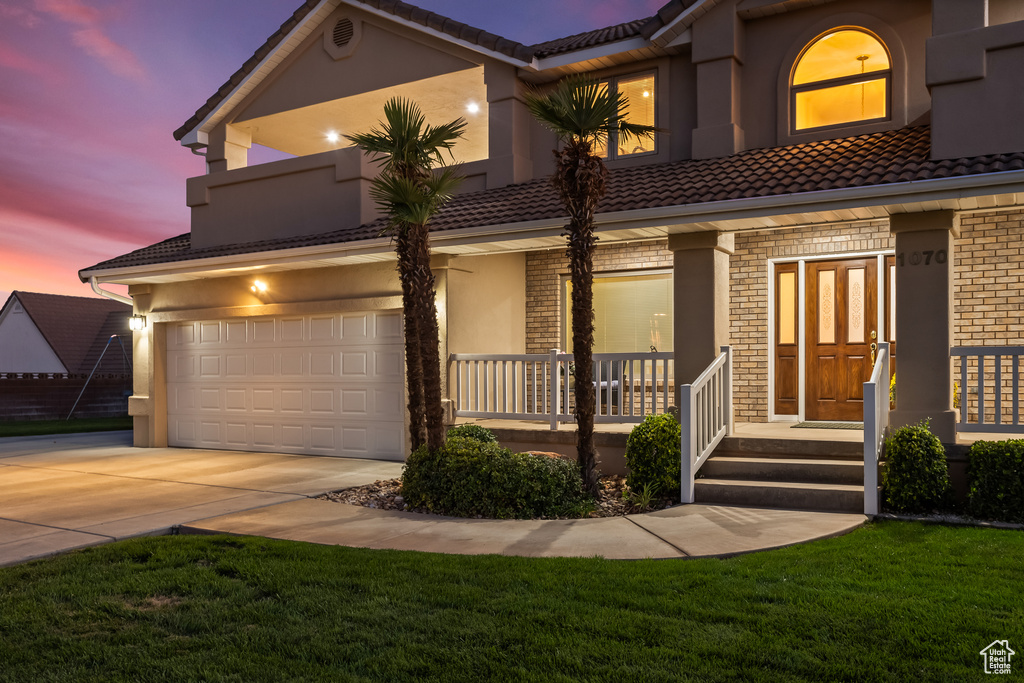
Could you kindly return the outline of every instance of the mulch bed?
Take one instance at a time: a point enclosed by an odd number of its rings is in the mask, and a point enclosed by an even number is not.
[[[401,494],[401,479],[379,480],[371,484],[327,493],[317,497],[319,499],[377,509],[432,514],[426,509],[410,509]],[[624,476],[608,476],[601,478],[602,491],[595,510],[590,513],[588,517],[610,517],[649,512],[670,507],[673,503],[668,499],[655,499],[647,509],[639,507],[623,497],[623,491],[628,490]]]

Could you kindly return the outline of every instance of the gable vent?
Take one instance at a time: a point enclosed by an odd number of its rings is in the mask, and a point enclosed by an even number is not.
[[[354,34],[354,24],[349,18],[343,18],[338,20],[333,31],[333,42],[338,47],[344,47],[350,42]]]

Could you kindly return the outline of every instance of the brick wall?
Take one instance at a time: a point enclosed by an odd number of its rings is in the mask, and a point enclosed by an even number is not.
[[[553,348],[562,348],[561,333],[561,304],[559,292],[561,277],[568,274],[568,261],[564,247],[550,250],[528,253],[526,263],[526,294],[527,308],[526,353],[546,353]],[[648,269],[671,268],[673,261],[672,254],[667,247],[667,239],[654,241],[623,243],[596,247],[594,259],[594,269],[595,273]]]
[[[69,375],[41,376],[17,375],[13,374],[0,374],[0,419],[9,421],[24,420],[65,419],[86,382],[87,375]],[[74,418],[99,417],[115,417],[128,415],[126,391],[131,391],[131,374],[96,375],[88,385],[74,413]]]
[[[889,232],[888,221],[868,221],[848,224],[736,233],[736,250],[730,261],[730,298],[731,302],[730,339],[734,352],[734,376],[735,420],[747,422],[765,422],[768,418],[768,367],[771,349],[768,337],[768,295],[769,289],[767,265],[770,259],[877,251],[894,248],[894,241]]]
[[[954,325],[955,344],[959,346],[1024,346],[1024,214],[1023,210],[996,213],[964,215],[961,220],[961,236],[955,240],[954,281],[955,312]],[[1010,421],[1012,409],[1011,394],[1012,371],[1011,360],[1007,358],[1002,361],[1003,421]],[[968,411],[973,421],[977,413],[976,366],[972,360],[968,366]],[[990,363],[986,369],[986,387],[995,387],[994,365]],[[988,416],[991,420],[995,394],[990,391],[987,396]],[[960,381],[959,361],[954,361],[954,379]]]

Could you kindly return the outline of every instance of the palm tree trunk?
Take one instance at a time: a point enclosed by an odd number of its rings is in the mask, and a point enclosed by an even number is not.
[[[575,367],[575,404],[574,413],[577,424],[577,456],[585,489],[594,497],[600,492],[594,442],[594,421],[596,410],[596,390],[593,373],[593,254],[597,240],[594,230],[593,216],[598,203],[605,192],[607,171],[601,159],[593,155],[590,143],[584,140],[575,140],[556,153],[556,168],[554,182],[568,211],[570,220],[566,232],[572,292],[571,302],[573,351]]]
[[[416,264],[410,249],[409,229],[398,229],[395,239],[395,245],[398,258],[398,267],[403,297],[404,333],[408,395],[409,423],[411,451],[414,452],[427,441],[424,386],[418,319],[412,285]]]
[[[422,364],[426,420],[427,444],[431,451],[439,449],[445,444],[445,424],[441,390],[439,343],[439,331],[437,317],[435,281],[430,265],[430,252],[427,226],[410,226],[410,234],[415,236],[409,245],[417,265],[414,272],[413,295],[416,301],[417,318],[420,340],[420,355]]]

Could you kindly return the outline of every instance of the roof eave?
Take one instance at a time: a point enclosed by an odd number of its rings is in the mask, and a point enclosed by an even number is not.
[[[595,216],[598,232],[660,226],[671,232],[673,226],[779,215],[910,204],[997,195],[1024,194],[1024,171],[1001,172],[799,193],[602,213]],[[199,273],[215,270],[245,270],[298,262],[391,253],[392,245],[388,239],[376,238],[341,244],[329,244],[156,264],[108,269],[91,269],[80,271],[80,278],[85,281],[94,276],[103,282],[121,282],[135,279]],[[437,249],[493,238],[497,241],[511,241],[555,234],[563,230],[565,219],[561,217],[524,222],[487,225],[433,232],[430,239]]]

